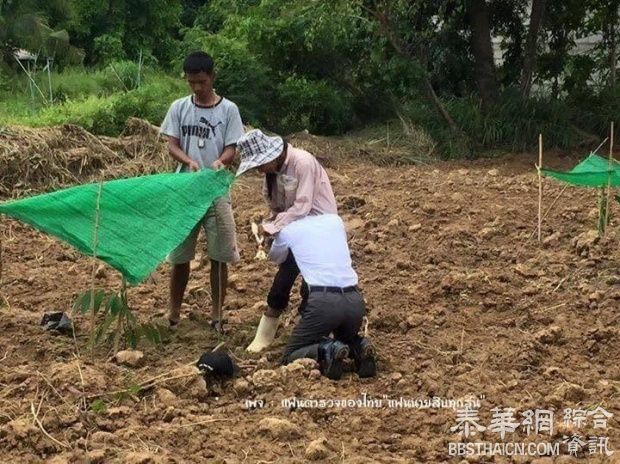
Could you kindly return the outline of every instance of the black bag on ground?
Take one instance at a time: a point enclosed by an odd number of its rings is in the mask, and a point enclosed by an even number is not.
[[[72,325],[71,321],[67,315],[63,312],[55,312],[53,313],[45,313],[42,318],[41,325],[46,331],[55,330],[64,334],[71,333],[72,329]]]
[[[235,372],[235,366],[232,359],[228,353],[217,351],[213,352],[209,351],[204,353],[197,362],[196,366],[203,374],[205,378],[221,380],[229,379],[233,377]]]

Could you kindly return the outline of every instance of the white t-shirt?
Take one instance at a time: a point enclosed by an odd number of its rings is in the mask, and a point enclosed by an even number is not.
[[[177,138],[183,151],[202,168],[211,168],[212,163],[220,157],[225,147],[236,144],[238,140],[244,133],[242,122],[237,106],[231,101],[223,97],[213,106],[203,106],[194,103],[193,96],[187,96],[173,102],[169,109],[160,129],[160,133]],[[180,163],[176,171],[186,171],[188,167]]]
[[[275,237],[269,256],[274,261],[279,264],[285,260],[290,250],[293,254],[302,275],[308,285],[321,286],[347,287],[357,285],[358,277],[352,266],[350,252],[348,247],[345,227],[343,222],[337,214],[323,214],[316,216],[310,216],[294,221],[283,228]]]

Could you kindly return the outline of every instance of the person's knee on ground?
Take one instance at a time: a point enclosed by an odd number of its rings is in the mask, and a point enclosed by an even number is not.
[[[338,340],[327,338],[320,343],[317,350],[319,369],[321,374],[333,380],[339,380],[342,376],[344,369],[344,359],[348,357],[350,352],[350,349],[348,345]]]
[[[347,343],[350,349],[350,356],[354,362],[356,372],[360,378],[374,377],[376,374],[376,352],[374,347],[368,338],[358,335],[357,334],[351,342]]]

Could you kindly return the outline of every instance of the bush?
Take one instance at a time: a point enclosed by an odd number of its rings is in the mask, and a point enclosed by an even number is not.
[[[517,89],[508,89],[501,97],[495,108],[488,114],[483,113],[479,99],[472,97],[445,99],[444,104],[448,112],[462,131],[460,136],[453,134],[426,100],[408,103],[405,113],[415,122],[425,128],[439,145],[439,152],[446,158],[456,158],[481,156],[486,149],[502,149],[512,151],[524,151],[536,147],[539,133],[544,133],[546,147],[569,148],[574,146],[582,139],[571,120],[573,113],[568,105],[562,101],[544,98],[523,99]]]
[[[69,68],[60,73],[52,73],[51,80],[53,97],[55,101],[62,101],[74,99],[84,98],[91,95],[96,96],[104,95],[104,90],[98,81],[96,72],[89,72],[82,68]],[[39,75],[39,85],[44,92],[48,87],[47,76]]]
[[[337,88],[324,81],[312,81],[302,77],[290,77],[278,87],[278,103],[274,108],[271,116],[275,119],[274,123],[281,132],[286,133],[306,129],[313,133],[341,133],[351,128],[352,120],[352,96],[348,93]]]
[[[155,125],[159,126],[163,120],[169,107],[174,100],[188,94],[187,85],[184,81],[179,79],[165,78],[160,78],[137,89],[118,96],[113,100],[111,108],[116,120],[116,133],[122,131],[128,118],[135,117],[145,119]]]
[[[10,92],[12,88],[12,80],[8,73],[5,73],[1,67],[0,68],[0,94]]]
[[[68,100],[62,103],[43,108],[38,114],[20,119],[16,122],[37,127],[58,125],[68,123],[79,125],[92,132],[100,134],[111,135],[115,133],[116,128],[116,124],[112,110],[112,104],[114,97],[89,96],[88,98],[77,100]]]
[[[611,120],[620,125],[620,85],[617,85],[615,89],[611,87],[604,88],[597,93],[587,89],[582,89],[570,95],[567,100],[567,104],[572,108],[576,108],[573,115],[573,121],[580,129],[596,135],[602,138],[606,137],[609,131],[609,125]]]
[[[106,64],[110,62],[122,59],[125,57],[122,39],[118,35],[104,34],[94,39],[94,52],[99,63],[104,63]]]
[[[134,62],[125,60],[123,61],[115,61],[111,62],[96,75],[96,78],[99,83],[108,93],[125,90],[131,90],[137,87],[138,83],[138,78],[139,64]],[[141,71],[142,74],[147,70],[143,67]],[[142,75],[141,80],[144,80]]]
[[[60,104],[45,107],[36,114],[17,117],[7,118],[7,122],[30,125],[35,127],[59,125],[69,123],[79,125],[83,127],[94,134],[116,136],[121,133],[129,117],[137,117],[145,119],[156,125],[160,125],[170,104],[173,100],[187,94],[186,85],[183,81],[165,77],[160,77],[137,89],[127,92],[104,96],[92,95],[82,99],[68,100]]]

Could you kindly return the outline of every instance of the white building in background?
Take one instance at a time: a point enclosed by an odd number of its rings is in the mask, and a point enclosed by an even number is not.
[[[569,52],[570,55],[586,55],[597,47],[603,40],[601,34],[593,34],[593,35],[575,40],[575,45]],[[501,47],[503,38],[499,37],[492,38],[492,43],[495,63],[498,67],[504,65],[504,52]],[[532,91],[535,93],[543,94],[551,88],[551,83],[548,81],[542,86],[535,81],[532,86]],[[601,85],[600,74],[596,71],[589,84],[594,86]],[[560,77],[558,80],[560,83],[564,80]],[[620,66],[620,58],[618,61],[618,66]],[[620,68],[618,71],[620,75]]]
[[[572,55],[586,54],[594,49],[602,40],[602,34],[595,34],[590,36],[582,38],[576,40],[575,46],[568,52]],[[492,42],[495,62],[497,66],[503,65],[504,61],[503,55],[504,53],[501,47],[503,39],[502,37],[493,37]]]

